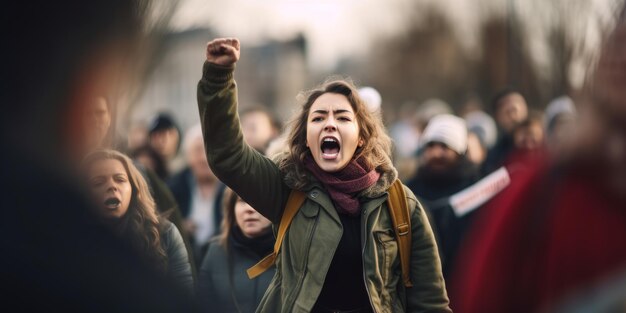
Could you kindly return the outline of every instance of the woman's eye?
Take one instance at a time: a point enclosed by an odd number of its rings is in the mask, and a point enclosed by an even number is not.
[[[322,117],[315,117],[310,121],[314,122],[318,122],[322,120]]]
[[[351,121],[351,119],[347,117],[342,117],[338,118],[340,121]]]

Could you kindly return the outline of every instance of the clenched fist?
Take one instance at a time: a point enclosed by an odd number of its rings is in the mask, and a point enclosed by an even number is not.
[[[239,60],[240,56],[240,44],[238,39],[232,38],[219,38],[211,41],[207,44],[206,55],[207,61],[214,64],[225,66],[230,66],[234,64]]]

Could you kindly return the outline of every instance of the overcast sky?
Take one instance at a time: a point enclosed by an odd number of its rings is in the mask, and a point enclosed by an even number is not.
[[[600,28],[607,25],[611,19],[617,0],[376,0],[271,0],[183,0],[172,21],[172,26],[176,31],[200,27],[210,27],[223,36],[234,36],[241,39],[243,45],[254,45],[267,39],[289,39],[300,33],[306,35],[309,52],[309,63],[313,66],[329,70],[340,58],[363,55],[372,45],[379,44],[382,37],[402,33],[409,21],[421,23],[424,19],[424,8],[431,6],[441,11],[453,24],[455,32],[468,53],[476,53],[480,22],[493,15],[503,16],[512,10],[523,25],[523,29],[530,38],[530,52],[540,67],[551,60],[545,58],[547,32],[557,23],[565,23],[568,27],[568,35],[580,49],[581,58],[585,59],[598,48]],[[583,63],[573,66],[584,67]]]

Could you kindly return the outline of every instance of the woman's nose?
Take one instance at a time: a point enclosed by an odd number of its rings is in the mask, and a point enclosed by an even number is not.
[[[117,187],[115,183],[113,182],[109,182],[107,186],[107,191],[117,191]]]
[[[334,131],[336,130],[336,126],[335,119],[331,117],[326,120],[326,125],[324,126],[324,130],[329,131]]]

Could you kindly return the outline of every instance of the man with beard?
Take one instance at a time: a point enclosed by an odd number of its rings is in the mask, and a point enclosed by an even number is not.
[[[452,263],[463,234],[469,222],[470,214],[459,216],[453,210],[449,200],[450,196],[466,188],[478,180],[479,176],[479,168],[466,157],[468,135],[465,121],[458,117],[447,114],[442,114],[431,119],[427,126],[421,139],[420,164],[416,176],[406,184],[420,200],[430,214],[441,252],[443,265],[443,273],[447,280],[449,270],[453,268]]]

